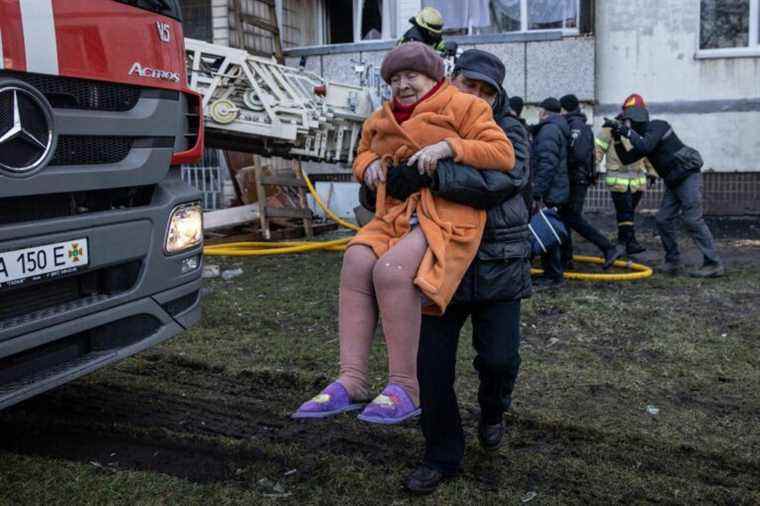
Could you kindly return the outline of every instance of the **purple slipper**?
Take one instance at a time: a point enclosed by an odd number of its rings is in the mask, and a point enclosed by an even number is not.
[[[343,385],[336,381],[329,385],[321,392],[317,396],[301,405],[297,411],[291,415],[291,418],[297,419],[312,418],[323,418],[333,416],[342,413],[362,409],[366,404],[366,402],[352,402],[347,391]]]
[[[413,417],[417,416],[421,413],[421,409],[415,407],[411,399],[405,390],[401,386],[394,384],[390,384],[385,387],[382,393],[375,398],[364,410],[358,417],[360,420],[371,423],[384,424],[396,424]]]

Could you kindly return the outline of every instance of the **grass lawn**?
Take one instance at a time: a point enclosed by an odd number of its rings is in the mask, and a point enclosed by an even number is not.
[[[471,504],[543,504],[677,503],[760,504],[760,261],[734,262],[726,278],[705,281],[659,276],[628,284],[569,283],[566,291],[537,295],[523,303],[523,363],[509,420],[509,444],[494,456],[483,454],[475,439],[477,377],[473,369],[468,327],[460,345],[457,389],[468,436],[466,460],[462,477],[443,486],[436,495],[422,499],[411,498],[400,487],[403,478],[422,456],[422,438],[416,423],[380,428],[362,423],[347,415],[326,422],[295,422],[286,415],[330,381],[337,372],[337,294],[341,255],[333,253],[242,259],[208,259],[224,269],[241,266],[245,274],[230,281],[209,280],[202,324],[160,347],[0,413],[0,503],[5,504]],[[386,354],[382,339],[376,339],[371,359],[373,389],[384,386]],[[756,259],[760,249],[753,241],[744,246],[722,240],[721,247]]]

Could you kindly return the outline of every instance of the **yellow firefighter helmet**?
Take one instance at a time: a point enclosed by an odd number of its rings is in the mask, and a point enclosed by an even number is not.
[[[414,20],[417,25],[435,34],[441,34],[444,26],[444,21],[440,12],[436,9],[432,7],[425,7],[416,14]]]

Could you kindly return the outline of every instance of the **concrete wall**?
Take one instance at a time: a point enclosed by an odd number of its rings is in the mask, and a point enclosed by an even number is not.
[[[726,171],[760,171],[760,57],[696,59],[699,40],[699,0],[650,0],[642,2],[631,2],[627,0],[606,0],[597,2],[596,25],[597,124],[602,116],[615,114],[626,96],[633,92],[641,94],[647,102],[653,115],[670,121],[682,139],[699,150],[705,160],[705,170]]]
[[[475,47],[492,52],[502,58],[507,68],[506,87],[509,94],[522,96],[526,101],[536,103],[551,95],[558,97],[567,93],[574,93],[582,100],[591,102],[595,100],[595,46],[593,37],[574,37],[560,38],[557,33],[550,41],[543,34],[535,40],[524,40],[505,42],[492,42],[485,38],[480,43],[476,37],[470,39],[464,38],[461,47],[465,49]],[[355,63],[363,62],[378,70],[384,56],[392,44],[347,44],[286,51],[286,64],[297,66],[302,57],[306,57],[306,68],[319,74],[325,79],[352,84],[360,84],[358,75],[353,70]]]

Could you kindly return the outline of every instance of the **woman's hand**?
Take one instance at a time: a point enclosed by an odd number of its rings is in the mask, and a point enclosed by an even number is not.
[[[377,159],[370,164],[365,170],[363,178],[363,183],[367,185],[370,189],[374,191],[379,183],[385,181],[385,175],[383,172],[381,163],[379,159]]]
[[[419,174],[427,174],[432,176],[437,167],[437,162],[442,159],[452,157],[454,153],[449,143],[445,140],[423,148],[417,152],[407,161],[407,165],[413,166],[416,162]]]

